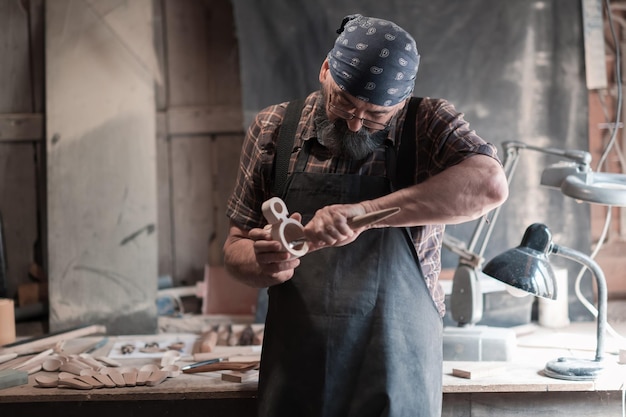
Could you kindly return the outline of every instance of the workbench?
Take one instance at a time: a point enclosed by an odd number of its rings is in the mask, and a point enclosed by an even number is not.
[[[607,362],[611,367],[597,381],[568,381],[545,377],[541,372],[547,361],[563,356],[593,358],[595,346],[595,323],[574,323],[566,329],[553,330],[530,325],[518,334],[518,344],[513,361],[489,364],[482,362],[443,362],[443,416],[488,416],[499,417],[541,415],[576,417],[609,417],[622,415],[622,398],[626,375],[626,365],[618,365],[615,349],[619,342],[607,336]],[[33,374],[29,378],[29,384],[0,390],[0,416],[12,416],[44,415],[48,417],[61,416],[150,416],[173,415],[188,417],[199,416],[255,416],[257,380],[240,383],[222,381],[219,372],[183,374],[152,387],[101,388],[86,391],[66,388],[36,388]],[[492,375],[469,379],[452,376],[453,369],[467,369],[494,364]],[[125,365],[139,366],[151,360],[125,360]],[[88,342],[94,338],[83,338]]]

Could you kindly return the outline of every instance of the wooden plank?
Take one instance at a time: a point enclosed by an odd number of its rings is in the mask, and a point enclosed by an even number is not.
[[[212,76],[209,66],[210,60],[215,58],[209,49],[209,30],[206,23],[206,2],[195,1],[165,0],[164,2],[167,33],[168,79],[168,90],[169,106],[186,106],[203,105],[210,102],[209,84]]]
[[[0,113],[14,113],[23,112],[27,113],[33,111],[33,100],[31,80],[29,33],[29,24],[28,15],[23,8],[23,3],[18,0],[0,1],[0,41],[0,56],[2,56],[2,65],[0,65],[0,106]]]
[[[154,96],[154,71],[147,60],[151,54],[136,49],[149,48],[152,37],[152,0],[80,2],[61,0],[46,3],[47,76],[47,107],[48,248],[50,311],[50,327],[52,331],[77,325],[86,321],[103,324],[114,334],[151,333],[157,330],[156,299],[158,271],[157,222],[156,114]]]
[[[0,167],[2,167],[2,177],[0,181],[0,213],[2,217],[4,244],[6,249],[7,279],[7,295],[10,299],[14,297],[20,284],[30,282],[28,272],[32,262],[36,257],[34,251],[34,243],[38,241],[37,218],[37,200],[36,191],[38,186],[34,158],[34,153],[38,151],[39,147],[36,149],[23,143],[15,144],[0,143]]]
[[[226,205],[235,184],[239,163],[239,157],[244,137],[243,135],[224,135],[217,136],[211,145],[210,158],[212,185],[212,209],[213,215],[209,238],[208,257],[208,263],[212,266],[222,265],[223,261],[222,248],[229,231],[229,222],[226,216]]]
[[[42,148],[28,146],[31,140],[43,140],[43,123],[41,114],[31,115],[32,112],[42,112],[37,103],[43,96],[43,88],[36,89],[33,85],[38,80],[34,66],[38,62],[43,62],[43,49],[34,47],[43,44],[43,25],[37,23],[36,15],[40,16],[43,9],[40,1],[25,2],[18,0],[0,1],[0,54],[2,61],[0,68],[0,149],[0,165],[2,172],[0,183],[0,212],[3,223],[7,262],[7,292],[9,297],[14,297],[18,285],[29,280],[27,271],[32,260],[37,257],[33,252],[34,243],[38,241],[37,222],[37,202],[36,193],[37,187],[36,168],[34,155]]]
[[[42,113],[45,111],[45,67],[44,10],[44,6],[45,0],[31,0],[26,3],[29,7],[28,12],[28,16],[30,23],[30,49],[32,90],[33,92],[31,112]]]
[[[239,75],[239,58],[231,2],[227,0],[195,1],[166,0],[164,3],[167,32],[168,78],[168,86],[169,106],[201,106],[215,104],[229,105],[237,109],[241,109],[241,89]]]
[[[621,415],[621,396],[619,392],[561,392],[537,393],[516,392],[512,393],[498,393],[497,395],[485,393],[472,393],[469,401],[464,401],[463,407],[456,403],[456,412],[450,413],[448,409],[448,402],[454,399],[449,395],[444,395],[444,404],[442,417],[460,416],[483,417],[521,417],[547,415],[554,417],[604,417]]]
[[[242,117],[241,110],[231,105],[210,105],[208,106],[182,107],[170,108],[167,113],[168,127],[168,135],[180,135],[230,133],[242,133]]]
[[[36,142],[43,141],[45,133],[44,130],[44,121],[43,114],[25,113],[14,113],[10,114],[0,114],[0,142]]]
[[[214,215],[212,205],[212,193],[211,158],[212,140],[204,136],[182,136],[170,142],[172,163],[171,170],[171,188],[172,207],[175,267],[174,280],[175,285],[192,285],[204,278],[204,266],[207,262],[208,242],[212,231]]]
[[[164,75],[168,73],[167,66],[168,68],[166,45],[167,39],[166,35],[164,2],[160,1],[155,1],[153,4],[153,15],[154,22],[153,26],[154,30],[154,46],[158,65]],[[167,85],[168,85],[166,77],[164,77],[163,82],[155,84],[155,96],[156,108],[159,113],[167,109],[168,103]]]
[[[158,272],[159,276],[168,276],[173,277],[174,273],[174,263],[172,227],[171,192],[170,140],[167,134],[167,122],[165,113],[159,112],[157,115],[157,134],[156,138],[157,166],[158,225]]]

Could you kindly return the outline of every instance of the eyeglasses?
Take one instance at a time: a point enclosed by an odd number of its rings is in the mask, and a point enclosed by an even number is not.
[[[358,117],[354,114],[346,111],[336,106],[329,102],[329,110],[335,115],[344,120],[349,121],[355,119],[355,118],[361,121],[362,124],[367,128],[377,130],[381,130],[385,129],[389,127],[390,123],[382,123],[363,118]]]

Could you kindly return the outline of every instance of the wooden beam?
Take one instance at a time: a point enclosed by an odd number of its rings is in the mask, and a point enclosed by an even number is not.
[[[64,331],[55,332],[6,345],[0,349],[0,354],[4,355],[12,353],[23,354],[28,354],[51,348],[58,343],[77,338],[97,334],[106,334],[107,330],[105,325],[93,325],[88,325]]]
[[[22,142],[43,141],[44,137],[44,121],[43,114],[37,113],[6,113],[0,115],[0,142]]]
[[[229,133],[243,133],[243,122],[241,109],[230,106],[214,105],[212,106],[175,107],[169,109],[166,114],[168,131],[168,135],[172,136],[181,135],[205,135]]]

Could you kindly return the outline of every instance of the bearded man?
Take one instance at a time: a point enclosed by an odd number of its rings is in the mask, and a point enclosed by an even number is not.
[[[412,97],[420,58],[414,39],[404,29],[387,20],[353,14],[344,18],[334,45],[323,62],[318,76],[322,87],[302,100],[269,106],[258,113],[244,139],[237,182],[227,207],[231,230],[224,245],[224,263],[233,277],[249,285],[263,289],[268,298],[259,383],[259,415],[265,417],[321,416],[354,417],[383,416],[440,416],[442,396],[442,318],[445,312],[444,294],[438,282],[444,226],[474,220],[503,203],[508,195],[508,185],[495,147],[478,136],[451,103],[443,99]],[[275,195],[282,198],[294,218],[303,224],[309,250],[303,257],[294,257],[266,230],[261,204]],[[390,207],[401,207],[400,213],[372,226],[353,227],[349,218]]]

